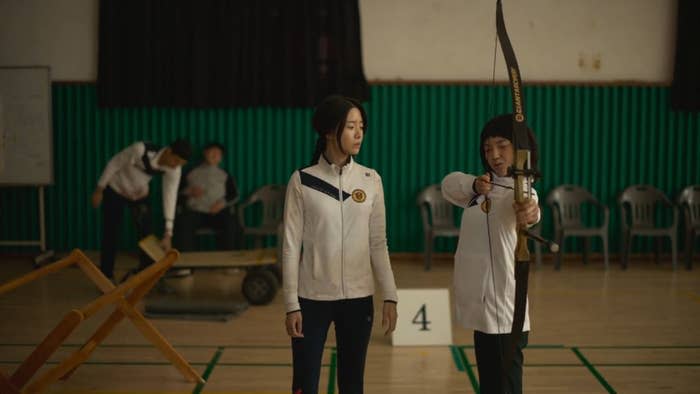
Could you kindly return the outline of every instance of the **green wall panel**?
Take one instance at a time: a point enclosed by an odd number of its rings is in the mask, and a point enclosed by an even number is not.
[[[95,86],[91,84],[53,84],[55,183],[46,190],[48,246],[58,250],[75,248],[99,249],[101,217],[89,204],[90,196],[102,168],[111,156],[134,141],[144,139],[163,144],[184,135],[198,148],[213,139],[221,142],[228,148],[223,166],[234,174],[244,197],[264,183],[285,183],[291,172],[309,162],[315,139],[310,126],[311,109],[252,108],[244,109],[102,109],[97,107]],[[700,124],[698,114],[671,111],[668,106],[668,89],[660,87],[529,86],[525,88],[526,113],[539,141],[543,178],[536,186],[542,199],[556,184],[571,183],[583,185],[612,208],[612,246],[615,251],[619,220],[614,198],[628,185],[642,182],[655,185],[674,198],[685,185],[700,183],[700,161],[696,152],[700,144]],[[368,103],[369,121],[368,133],[358,161],[379,171],[384,180],[387,208],[390,250],[397,252],[422,250],[422,230],[414,198],[423,186],[438,182],[450,171],[480,172],[477,139],[481,126],[492,115],[510,110],[509,91],[505,86],[409,85],[378,85],[372,87],[372,100]],[[37,233],[36,192],[30,188],[2,188],[0,192],[0,238],[5,239],[35,238]],[[135,238],[127,219],[123,227],[122,245],[134,245]],[[543,234],[551,234],[550,212],[545,209]],[[439,241],[438,250],[454,250],[455,241]],[[152,198],[160,200],[159,185],[156,181]],[[156,228],[161,228],[162,220],[156,219]],[[160,218],[159,204],[154,216]],[[636,250],[647,250],[640,243]]]

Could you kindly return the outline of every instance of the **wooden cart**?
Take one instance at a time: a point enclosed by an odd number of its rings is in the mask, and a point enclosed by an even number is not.
[[[277,263],[277,248],[272,248],[259,249],[220,251],[182,252],[171,269],[216,269],[239,268],[245,269],[246,273],[241,288],[243,294],[251,305],[262,305],[271,302],[280,286],[281,278]],[[139,242],[140,248],[154,260],[160,259],[165,253],[161,247],[159,239],[150,234]]]

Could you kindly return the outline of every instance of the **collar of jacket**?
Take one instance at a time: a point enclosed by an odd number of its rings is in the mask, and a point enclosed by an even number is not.
[[[354,165],[354,161],[353,156],[349,156],[349,160],[345,164],[341,166],[336,165],[326,158],[324,154],[322,154],[318,162],[319,166],[332,172],[337,176],[342,168],[343,174],[348,174],[352,169]]]
[[[495,174],[496,173],[491,173],[491,177],[492,177],[491,181],[498,184],[512,187],[514,184],[514,179],[511,177],[507,175],[505,177],[501,177]]]

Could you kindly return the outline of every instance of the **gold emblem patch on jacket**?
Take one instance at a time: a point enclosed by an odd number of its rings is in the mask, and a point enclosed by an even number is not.
[[[365,201],[366,199],[366,194],[363,190],[359,189],[356,189],[352,191],[352,199],[356,202],[361,203]]]

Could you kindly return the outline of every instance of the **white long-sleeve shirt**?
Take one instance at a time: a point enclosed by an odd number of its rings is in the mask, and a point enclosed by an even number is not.
[[[174,168],[166,166],[159,166],[158,161],[166,147],[155,151],[147,151],[145,142],[136,142],[113,156],[104,169],[97,185],[103,188],[109,185],[115,192],[130,200],[136,200],[146,197],[149,192],[149,183],[152,177],[147,171],[144,158],[148,161],[152,169],[163,173],[162,185],[163,210],[165,221],[165,229],[166,233],[172,233],[174,220],[178,189],[181,173],[181,166]]]
[[[396,287],[389,259],[385,227],[385,211],[382,181],[378,173],[351,160],[342,168],[330,163],[322,156],[317,164],[294,172],[291,176],[287,188],[285,204],[283,247],[284,295],[287,312],[299,310],[298,297],[316,300],[334,300],[365,297],[374,294],[374,278],[379,282],[385,300],[397,301]]]
[[[454,259],[454,268],[453,285],[455,294],[456,319],[464,328],[470,328],[489,334],[499,334],[510,333],[514,311],[515,280],[514,275],[514,252],[517,241],[516,220],[513,206],[513,190],[494,185],[489,195],[491,206],[488,215],[482,210],[481,204],[484,200],[484,196],[478,196],[472,188],[476,176],[459,172],[449,173],[443,180],[441,187],[443,196],[452,203],[464,209],[461,223],[459,240]],[[513,187],[514,179],[507,177],[493,177],[491,182]],[[527,305],[523,331],[530,331],[529,312]],[[532,198],[537,201],[537,195],[534,188]]]

